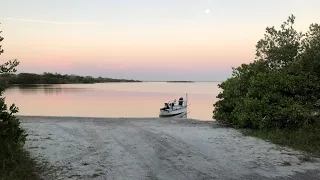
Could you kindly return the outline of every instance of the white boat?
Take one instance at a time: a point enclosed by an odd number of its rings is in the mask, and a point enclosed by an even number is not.
[[[180,115],[184,115],[187,114],[188,100],[188,94],[186,94],[186,98],[184,101],[183,97],[180,97],[178,101],[178,104],[176,104],[176,100],[172,101],[171,101],[164,103],[164,108],[163,106],[160,110],[159,117],[171,117]]]

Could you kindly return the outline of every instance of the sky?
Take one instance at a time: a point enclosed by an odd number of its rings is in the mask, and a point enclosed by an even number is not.
[[[0,0],[0,30],[3,37],[2,46],[5,51],[0,57],[0,63],[17,58],[20,62],[17,72],[29,72],[33,73],[54,72],[65,74],[71,74],[145,80],[152,81],[182,80],[201,81],[222,81],[231,76],[232,68],[244,63],[253,62],[255,55],[255,46],[258,40],[262,38],[266,27],[274,26],[277,28],[292,14],[296,16],[296,29],[306,31],[311,23],[320,23],[320,0],[271,0],[267,1],[257,0],[140,0],[32,0],[25,1],[18,0]]]

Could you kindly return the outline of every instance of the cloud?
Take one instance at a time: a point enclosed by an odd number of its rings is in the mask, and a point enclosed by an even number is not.
[[[38,20],[26,19],[14,18],[4,17],[0,17],[0,19],[8,20],[21,21],[25,22],[40,23],[52,24],[67,25],[104,25],[104,23],[98,22],[64,22],[50,21]]]

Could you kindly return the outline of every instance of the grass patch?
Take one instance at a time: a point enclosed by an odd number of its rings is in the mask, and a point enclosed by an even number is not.
[[[275,144],[290,147],[297,150],[301,150],[306,152],[318,157],[320,157],[320,125],[319,125],[309,128],[304,128],[297,130],[247,130],[242,130],[243,134],[246,135],[252,136],[266,140],[267,140]],[[308,161],[308,158],[304,160]]]
[[[17,148],[13,150],[7,150],[10,148],[4,148],[6,147],[10,147],[2,144],[1,146],[2,146],[0,150],[0,180],[36,180],[40,179],[39,171],[36,161],[30,156],[29,152],[28,152],[22,148]]]

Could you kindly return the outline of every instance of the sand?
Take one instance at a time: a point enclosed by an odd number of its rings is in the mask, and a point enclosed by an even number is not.
[[[158,180],[175,180],[194,179],[199,180],[220,179],[224,180],[235,179],[320,179],[320,159],[314,159],[315,162],[305,162],[300,160],[304,153],[287,148],[280,147],[273,144],[256,138],[243,136],[236,130],[219,126],[215,121],[200,121],[189,119],[132,118],[90,118],[68,117],[43,117],[21,116],[22,125],[29,134],[26,147],[37,159],[48,163],[55,172],[55,177],[51,179],[84,179],[141,180],[145,179]],[[50,179],[49,175],[45,173],[45,179]]]

